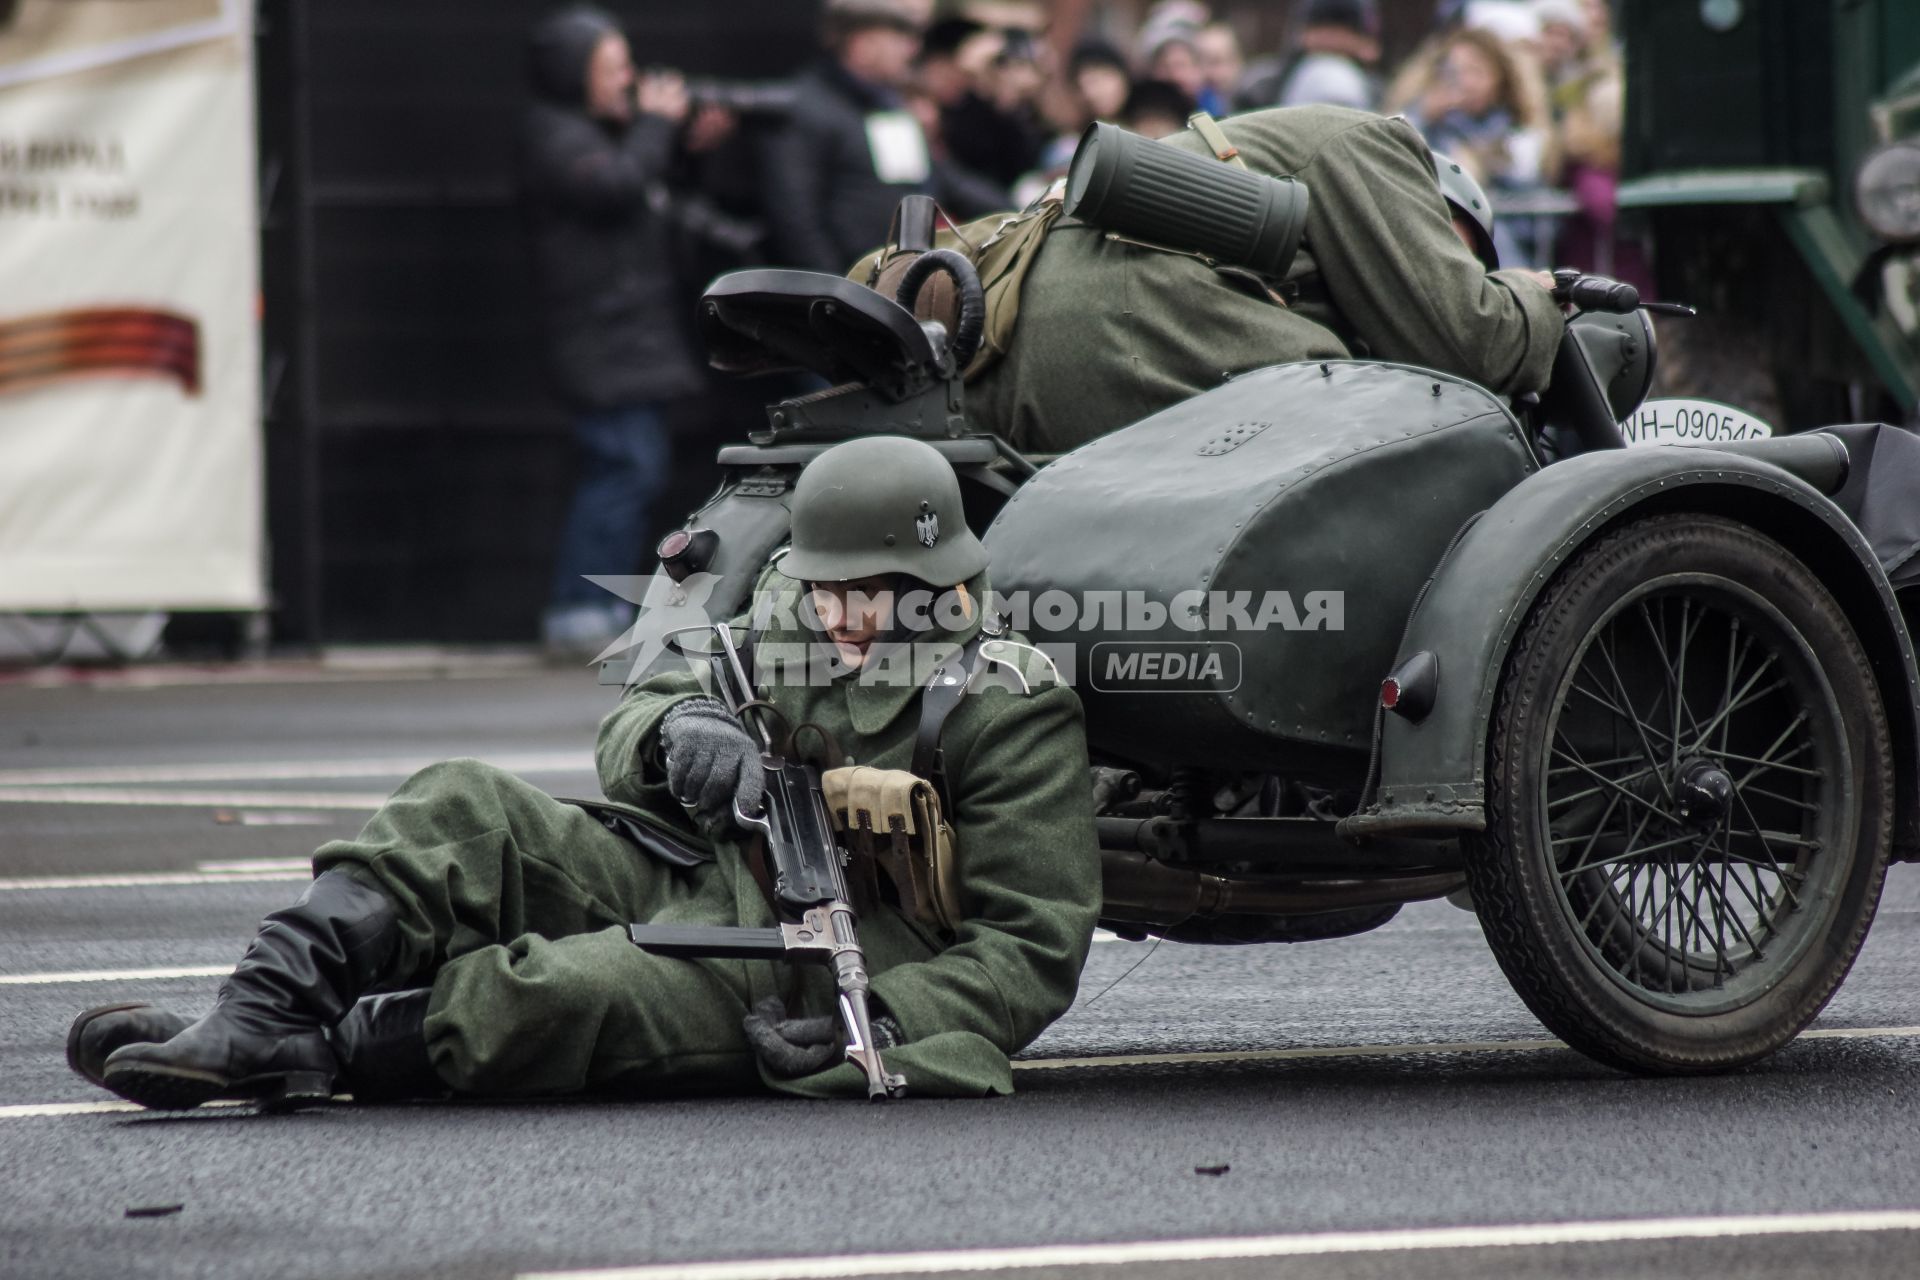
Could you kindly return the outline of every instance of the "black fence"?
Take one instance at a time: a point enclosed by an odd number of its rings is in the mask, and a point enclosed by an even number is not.
[[[1626,170],[1630,174],[1708,166],[1721,168],[1776,165],[1826,167],[1834,158],[1835,67],[1833,6],[1801,0],[1753,0],[1724,10],[1738,20],[1726,31],[1706,22],[1704,6],[1657,0],[1627,0],[1623,30],[1630,42]],[[1841,7],[1861,10],[1859,0]]]
[[[525,96],[524,33],[551,4],[506,0],[477,4],[443,0],[261,0],[258,22],[268,504],[275,639],[287,642],[414,640],[505,641],[534,636],[574,463],[564,417],[545,383],[514,189],[512,152]],[[727,76],[771,76],[793,71],[811,52],[815,5],[794,0],[734,0],[708,6],[658,2],[605,5],[627,22],[638,61]],[[669,524],[711,484],[713,444],[742,430],[753,398],[717,388],[713,400],[688,406],[680,427],[681,482],[661,508]]]

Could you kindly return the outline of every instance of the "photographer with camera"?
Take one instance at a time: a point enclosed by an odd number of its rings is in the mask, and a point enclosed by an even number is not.
[[[776,256],[781,264],[838,274],[880,240],[901,197],[932,193],[949,213],[965,219],[1006,207],[1007,193],[937,156],[921,121],[909,110],[908,94],[931,5],[923,0],[826,0],[823,18],[828,57],[796,79],[792,117],[765,149],[764,180]]]
[[[675,204],[668,179],[685,154],[713,146],[731,130],[731,115],[717,106],[695,106],[679,74],[635,71],[626,37],[612,16],[585,6],[564,10],[537,24],[530,37],[529,66],[533,92],[521,139],[523,194],[553,378],[572,413],[582,472],[563,530],[542,632],[550,654],[591,656],[625,629],[625,609],[583,575],[633,573],[646,539],[649,508],[668,476],[672,449],[664,414],[669,403],[703,388],[675,272]]]
[[[926,33],[918,66],[919,86],[938,104],[939,128],[947,149],[956,164],[1007,188],[1039,163],[1045,139],[1035,104],[1048,79],[1040,63],[1040,49],[1032,34],[1022,28],[995,29],[961,16],[936,23]]]

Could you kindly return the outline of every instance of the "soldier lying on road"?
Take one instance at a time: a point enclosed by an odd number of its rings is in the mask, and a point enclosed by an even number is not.
[[[865,1082],[833,1032],[834,987],[825,972],[759,961],[667,958],[629,942],[628,922],[769,926],[773,917],[746,859],[734,805],[753,813],[760,788],[759,748],[739,722],[685,670],[649,676],[602,722],[596,755],[601,786],[614,804],[589,812],[475,760],[447,761],[407,780],[354,840],[327,843],[313,857],[317,878],[297,904],[269,916],[207,1015],[196,1022],[138,1003],[85,1011],[68,1036],[69,1063],[90,1080],[150,1108],[190,1107],[219,1097],[284,1102],[331,1095],[337,1084],[359,1097],[680,1092],[762,1086],[807,1096],[861,1095]],[[772,623],[755,645],[815,654],[833,678],[755,680],[789,725],[817,724],[838,751],[827,763],[903,771],[914,757],[925,691],[917,682],[863,678],[907,646],[932,643],[973,656],[974,687],[952,707],[938,740],[952,865],[922,869],[952,886],[938,902],[869,867],[851,866],[871,984],[876,1036],[915,1096],[1009,1093],[1009,1059],[1070,1005],[1099,908],[1100,880],[1080,707],[1071,689],[986,677],[1018,640],[983,638],[987,554],[965,525],[955,474],[928,444],[871,436],[832,447],[804,471],[793,496],[793,548],[779,563],[777,609],[820,625]],[[963,622],[915,635],[893,609],[901,591],[922,586],[938,600],[928,618]]]

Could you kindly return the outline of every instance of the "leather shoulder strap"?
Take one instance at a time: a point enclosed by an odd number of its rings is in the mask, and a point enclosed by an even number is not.
[[[982,645],[994,637],[983,628],[933,673],[924,687],[910,768],[915,775],[933,782],[951,813],[941,750],[941,736],[946,720],[959,704],[979,660]]]
[[[762,635],[762,627],[752,626],[744,639],[735,646],[741,660],[741,666],[751,684],[750,695],[756,697],[761,696],[759,684],[759,673],[756,668],[756,649]]]

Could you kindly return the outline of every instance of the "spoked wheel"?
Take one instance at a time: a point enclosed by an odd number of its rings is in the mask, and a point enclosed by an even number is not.
[[[1714,516],[1683,514],[1647,518],[1609,533],[1569,563],[1535,605],[1507,661],[1489,734],[1488,830],[1466,845],[1470,887],[1491,947],[1520,996],[1551,1030],[1588,1055],[1626,1069],[1662,1073],[1719,1070],[1753,1061],[1784,1045],[1822,1009],[1856,957],[1877,904],[1891,843],[1892,793],[1890,732],[1865,653],[1843,613],[1815,575],[1779,544],[1749,528]]]

